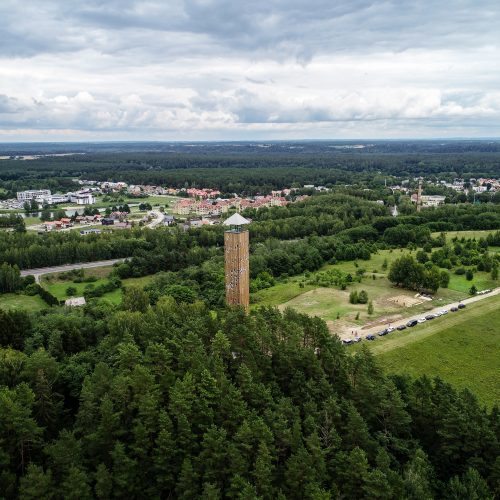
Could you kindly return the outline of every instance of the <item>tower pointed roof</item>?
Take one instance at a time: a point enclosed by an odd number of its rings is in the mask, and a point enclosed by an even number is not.
[[[235,213],[223,222],[224,225],[229,226],[238,226],[245,225],[250,223],[250,221],[246,219],[239,214]]]

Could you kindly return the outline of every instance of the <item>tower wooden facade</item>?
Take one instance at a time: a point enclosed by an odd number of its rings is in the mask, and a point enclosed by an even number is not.
[[[420,212],[422,207],[422,181],[420,178],[419,181],[417,195],[417,212]]]
[[[225,268],[226,301],[228,305],[233,305],[242,306],[247,312],[249,309],[249,232],[246,230],[243,231],[238,228],[229,230],[224,233]]]

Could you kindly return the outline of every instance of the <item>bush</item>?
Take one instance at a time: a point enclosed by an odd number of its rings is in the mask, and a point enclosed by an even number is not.
[[[440,274],[440,286],[443,288],[447,288],[450,280],[450,276],[448,272],[446,271],[441,271]]]
[[[419,250],[416,255],[416,258],[418,262],[423,264],[427,262],[429,259],[429,258],[426,252],[421,250]]]
[[[44,288],[40,286],[39,289],[39,294],[42,299],[50,306],[55,305],[59,305],[59,300],[53,295],[45,289]]]
[[[34,283],[26,286],[25,290],[25,294],[31,296],[37,295],[39,293],[40,285]]]
[[[77,289],[75,287],[71,286],[68,286],[66,290],[66,294],[68,297],[75,296],[77,292]]]
[[[466,271],[464,271],[466,270],[462,267],[455,269],[455,274],[458,275],[464,275]]]
[[[359,301],[358,292],[356,291],[352,291],[349,296],[349,302],[352,304],[357,304]]]
[[[473,279],[474,275],[473,271],[470,269],[468,269],[465,274],[467,280],[470,281]]]
[[[475,295],[477,292],[477,287],[474,285],[473,284],[469,290],[469,294],[471,295]]]
[[[23,278],[23,283],[24,287],[28,287],[26,286],[34,284],[36,283],[35,277],[32,275],[28,275]]]
[[[362,304],[366,304],[368,301],[368,295],[366,291],[365,290],[361,290],[358,295],[358,303]]]

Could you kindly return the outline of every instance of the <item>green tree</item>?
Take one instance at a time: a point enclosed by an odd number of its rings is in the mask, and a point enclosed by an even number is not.
[[[194,470],[190,459],[187,458],[183,461],[181,470],[176,487],[176,493],[179,499],[186,500],[190,500],[197,497],[199,492],[198,481],[198,477]]]
[[[263,440],[259,445],[255,461],[253,473],[252,473],[257,492],[261,496],[265,499],[270,499],[274,497],[273,482],[273,476],[274,466],[272,462],[272,457],[266,444]]]
[[[95,481],[95,487],[94,487],[97,498],[102,499],[107,499],[111,497],[112,487],[112,478],[105,464],[102,463],[97,466]]]
[[[368,315],[373,315],[374,311],[374,308],[372,300],[371,299],[368,303],[368,306],[367,311]]]
[[[439,286],[443,288],[448,288],[449,283],[450,279],[450,275],[449,272],[443,270],[443,271],[440,272],[440,279]]]
[[[148,309],[149,305],[149,297],[146,292],[137,286],[131,286],[123,288],[123,295],[122,308],[129,311],[136,312],[144,312]]]
[[[464,499],[471,500],[493,500],[493,496],[489,490],[486,481],[481,476],[475,468],[469,468],[461,478],[454,476],[449,482],[444,498],[447,500],[460,500]]]
[[[63,481],[60,488],[61,497],[70,500],[91,500],[93,497],[88,481],[87,475],[81,470],[75,466],[72,465],[67,476]]]
[[[498,278],[498,264],[494,264],[492,267],[491,272],[491,279],[496,281]]]
[[[362,304],[366,304],[368,301],[368,294],[365,290],[361,290],[358,295],[358,303]]]
[[[55,497],[54,484],[53,486],[52,477],[50,471],[44,472],[43,468],[34,464],[30,464],[27,469],[26,474],[21,478],[19,492],[19,497],[28,500],[50,499]]]
[[[432,467],[425,454],[421,449],[417,449],[411,460],[408,464],[404,474],[404,479],[405,489],[408,500],[432,500],[434,497],[432,489],[432,476],[433,472]]]
[[[44,207],[41,212],[40,215],[40,220],[43,222],[48,221],[52,219],[52,214],[50,208],[46,207]]]

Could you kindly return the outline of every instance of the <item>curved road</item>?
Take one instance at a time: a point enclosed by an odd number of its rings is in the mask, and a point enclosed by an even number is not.
[[[144,227],[152,228],[154,229],[154,228],[162,223],[164,218],[164,214],[159,211],[155,210],[151,210],[148,215],[150,215],[154,219],[149,223]]]
[[[118,259],[114,259],[91,262],[69,264],[65,265],[48,267],[43,268],[29,269],[21,270],[21,276],[34,275],[36,282],[39,282],[41,276],[53,273],[69,271],[77,269],[86,268],[91,268],[109,266],[122,261],[127,260],[124,258],[120,258]]]

